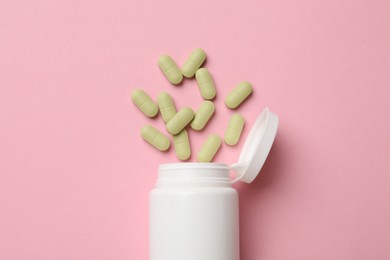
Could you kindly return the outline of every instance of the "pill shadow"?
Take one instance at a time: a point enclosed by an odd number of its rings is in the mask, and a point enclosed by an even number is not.
[[[276,139],[261,172],[252,184],[240,184],[236,187],[239,192],[240,202],[240,260],[257,260],[261,259],[261,254],[259,255],[263,243],[267,238],[257,231],[262,229],[260,228],[252,228],[255,226],[261,226],[266,224],[265,222],[255,220],[249,216],[257,213],[264,199],[263,195],[277,183],[281,181],[287,172],[288,166],[284,164],[284,156],[286,144],[286,140],[283,140],[280,135]],[[247,220],[251,219],[249,223]]]

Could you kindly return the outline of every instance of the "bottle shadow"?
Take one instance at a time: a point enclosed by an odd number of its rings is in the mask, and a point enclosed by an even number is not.
[[[240,203],[240,260],[259,260],[260,258],[259,251],[261,251],[262,240],[265,239],[262,235],[263,234],[253,233],[259,229],[253,229],[253,226],[266,224],[265,223],[257,220],[255,223],[251,222],[255,220],[249,216],[255,215],[261,208],[262,201],[264,201],[264,194],[276,183],[280,182],[287,170],[288,166],[283,164],[285,155],[286,140],[284,140],[280,134],[276,139],[265,163],[258,177],[251,184],[239,183],[234,187],[239,191]],[[252,219],[253,220],[248,223],[248,219]]]

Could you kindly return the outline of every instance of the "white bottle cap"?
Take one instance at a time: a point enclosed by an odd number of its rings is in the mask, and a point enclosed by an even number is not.
[[[236,173],[237,177],[233,182],[240,180],[246,183],[251,183],[256,178],[264,164],[274,141],[277,131],[279,119],[277,115],[270,112],[268,108],[265,108],[255,122],[247,138],[246,139],[237,163],[231,165],[230,169]]]

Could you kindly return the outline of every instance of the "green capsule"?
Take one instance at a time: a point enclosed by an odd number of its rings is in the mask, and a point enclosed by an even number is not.
[[[172,98],[168,93],[164,92],[160,94],[159,94],[157,98],[157,100],[158,106],[164,122],[167,123],[176,113],[177,112]]]
[[[245,122],[245,120],[243,116],[237,113],[232,115],[229,121],[228,126],[225,132],[224,139],[225,143],[228,145],[233,146],[237,144],[240,138]]]
[[[156,116],[158,112],[158,108],[154,101],[153,101],[147,93],[140,89],[137,89],[132,92],[131,96],[132,100],[137,107],[147,116],[152,117]]]
[[[217,135],[213,134],[209,136],[203,144],[199,153],[198,154],[198,161],[201,162],[211,162],[215,155],[219,149],[221,145],[221,138]]]
[[[157,149],[161,151],[165,151],[169,149],[170,145],[170,142],[168,138],[162,133],[152,126],[148,125],[142,128],[141,133],[142,138]]]
[[[253,89],[252,85],[248,82],[244,81],[240,83],[228,94],[228,95],[225,99],[225,104],[228,108],[233,109],[237,108],[248,96],[252,93]]]
[[[193,51],[183,65],[181,70],[183,75],[188,78],[190,78],[194,76],[196,72],[201,66],[204,62],[206,58],[206,54],[205,51],[199,48],[198,48]]]
[[[194,116],[194,113],[192,109],[188,107],[184,107],[186,108],[183,108],[178,112],[170,119],[166,125],[167,131],[173,135],[177,134],[182,130],[190,123]]]
[[[209,72],[206,68],[202,68],[196,71],[196,78],[202,97],[207,100],[212,100],[216,95],[216,91],[213,80],[210,73]]]
[[[183,78],[183,76],[180,70],[177,66],[176,64],[170,56],[166,55],[161,55],[158,61],[158,63],[159,67],[166,77],[172,84],[176,85],[181,83]]]
[[[207,123],[214,113],[215,109],[213,102],[209,101],[204,101],[201,105],[199,109],[199,110],[196,111],[194,118],[191,123],[191,128],[197,131],[199,131],[203,129]]]
[[[173,139],[176,156],[181,160],[186,160],[191,156],[191,152],[189,140],[187,131],[185,129],[178,133],[179,134],[173,136]]]

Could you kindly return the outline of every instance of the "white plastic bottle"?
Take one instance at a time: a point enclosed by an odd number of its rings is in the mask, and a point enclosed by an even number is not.
[[[256,121],[247,138],[237,163],[230,166],[222,163],[183,163],[163,164],[159,166],[157,184],[150,194],[150,260],[239,260],[239,212],[237,191],[232,187],[232,183],[239,180],[250,183],[256,178],[271,148],[278,126],[278,117],[266,108]],[[233,180],[230,179],[230,171],[234,171],[237,177]]]

